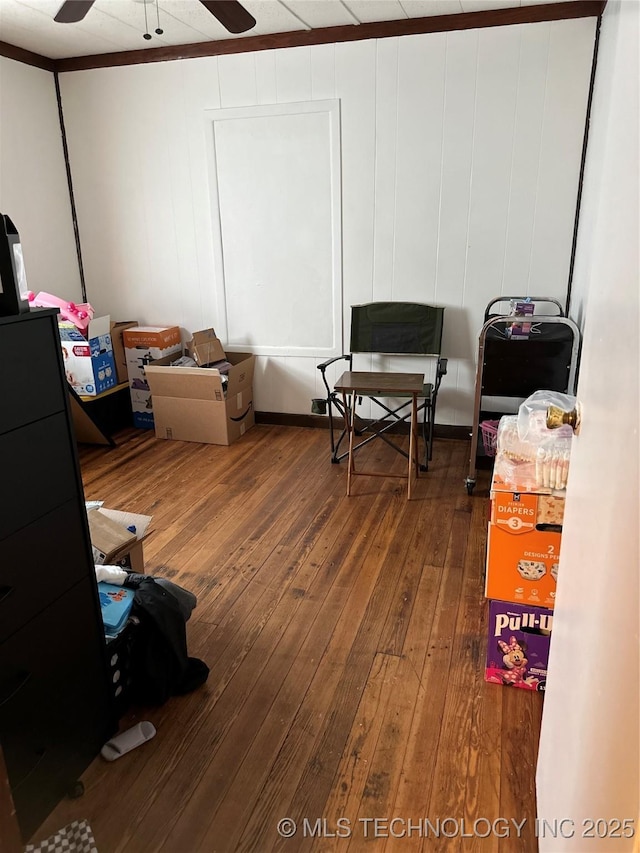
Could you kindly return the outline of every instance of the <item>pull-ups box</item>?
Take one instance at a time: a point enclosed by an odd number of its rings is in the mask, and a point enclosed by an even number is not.
[[[231,365],[226,373],[226,383],[222,373],[217,368],[206,368],[172,367],[167,364],[149,364],[146,368],[146,377],[152,394],[155,423],[155,433],[157,438],[225,445],[230,445],[255,424],[252,390],[255,358],[251,353],[226,353],[226,360]]]

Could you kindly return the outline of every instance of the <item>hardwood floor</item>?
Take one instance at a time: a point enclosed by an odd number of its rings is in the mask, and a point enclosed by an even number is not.
[[[480,851],[486,853],[536,850],[534,779],[542,696],[483,682],[487,621],[483,574],[488,508],[486,475],[481,475],[473,498],[464,490],[468,443],[437,440],[431,470],[417,482],[413,500],[406,500],[406,480],[356,477],[351,498],[345,497],[346,467],[330,464],[326,431],[259,425],[230,448],[156,440],[149,432],[137,433],[116,450],[85,448],[81,453],[86,496],[112,507],[153,515],[152,532],[145,544],[147,573],[167,576],[198,595],[198,605],[188,625],[189,653],[205,660],[212,670],[206,686],[157,708],[137,708],[121,722],[124,729],[145,718],[158,728],[155,739],[111,764],[98,758],[84,775],[86,794],[79,800],[62,802],[36,836],[42,838],[76,818],[89,820],[100,853],[222,851]],[[401,474],[405,461],[377,441],[368,451],[367,465],[394,465]],[[285,840],[276,826],[285,817],[297,822],[296,836]],[[486,823],[499,819],[493,834]]]

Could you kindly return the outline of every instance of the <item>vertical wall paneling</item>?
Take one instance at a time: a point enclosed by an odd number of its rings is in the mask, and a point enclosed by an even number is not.
[[[309,101],[312,97],[310,47],[297,47],[284,51],[276,51],[276,90],[278,103]]]
[[[194,297],[199,279],[193,200],[189,195],[180,191],[182,187],[189,184],[191,180],[186,101],[184,94],[184,76],[172,74],[166,64],[161,64],[162,74],[159,80],[162,98],[175,105],[176,121],[165,120],[162,130],[165,141],[167,161],[165,181],[166,191],[161,194],[160,203],[166,207],[165,214],[168,218],[167,229],[172,235],[166,237],[173,256],[168,262],[168,268],[175,277],[174,286],[178,289],[180,302],[179,324],[188,329],[198,329],[202,327],[204,318],[201,306]]]
[[[344,297],[343,304],[345,348],[349,343],[350,305],[372,301],[373,293],[373,279],[375,176],[376,43],[371,41],[336,44],[336,91],[341,100],[342,156],[343,266]],[[362,369],[368,369],[367,360],[361,360]],[[369,415],[366,400],[362,416]]]
[[[173,130],[176,121],[168,116],[179,117],[180,101],[171,97],[176,93],[169,88],[169,73],[165,63],[143,65],[143,72],[130,82],[129,95],[135,97],[137,122],[144,134],[137,135],[136,139],[144,140],[142,144],[133,142],[137,150],[138,173],[136,179],[140,188],[140,197],[143,206],[144,238],[147,247],[149,288],[158,317],[164,323],[184,324],[186,294],[183,293],[181,280],[171,175],[175,154],[179,152]],[[178,227],[188,228],[188,220],[180,222]],[[166,110],[165,104],[170,104],[170,111]]]
[[[336,45],[332,44],[315,46],[310,53],[311,77],[311,96],[312,100],[336,98],[336,79],[335,56]]]
[[[540,23],[521,27],[520,55],[518,70],[518,85],[510,181],[507,234],[500,292],[507,295],[538,292],[538,288],[530,281],[530,267],[533,244],[533,227],[535,211],[536,188],[538,183],[542,129],[540,118],[543,114],[548,81],[547,72],[551,24]],[[540,283],[539,292],[546,295],[546,284]]]
[[[81,301],[81,289],[53,75],[49,72],[0,56],[0,210],[11,218],[19,231],[24,252],[26,274],[30,289],[36,291],[45,290],[75,301]]]
[[[472,165],[469,213],[468,241],[464,289],[464,305],[475,317],[479,316],[492,295],[500,292],[506,240],[510,178],[512,160],[519,58],[520,28],[497,28],[481,30],[479,34]]]
[[[586,70],[580,75],[575,74],[575,68],[590,68],[595,36],[595,19],[582,19],[574,22],[575,26],[570,28],[574,37],[568,38],[568,21],[558,21],[551,24],[548,67],[548,84],[543,116],[539,173],[530,282],[530,290],[541,290],[564,300],[568,278],[574,222],[554,200],[572,198],[574,209],[580,168],[580,159],[575,153],[582,143],[590,77]]]
[[[446,34],[438,33],[430,37],[414,36],[400,40],[398,63],[398,95],[396,213],[393,294],[394,299],[431,303],[434,299],[438,233],[442,148],[445,58],[446,54]]]
[[[337,99],[340,111],[340,180],[333,192],[342,218],[342,293],[335,352],[348,343],[350,305],[385,298],[433,301],[446,307],[443,349],[450,360],[439,403],[439,423],[470,424],[478,336],[486,303],[499,293],[537,292],[565,299],[595,27],[595,18],[285,49],[136,66],[64,73],[60,77],[89,297],[100,312],[144,322],[179,322],[188,331],[210,325],[226,330],[225,258],[211,203],[209,176],[213,129],[204,121],[206,111]],[[258,353],[256,404],[262,410],[308,413],[310,397],[319,395],[318,350],[293,351],[285,335],[278,346]],[[320,238],[308,244],[309,267],[320,266],[327,249]],[[288,220],[295,218],[296,194],[283,192],[277,202]],[[238,277],[231,298],[238,306],[256,283]],[[260,330],[247,312],[241,339],[248,343]],[[274,289],[272,312],[288,293],[285,281]],[[365,359],[361,366],[393,367],[389,359]],[[313,302],[312,275],[299,291]],[[268,267],[257,258],[256,271]],[[293,265],[296,251],[286,253]],[[345,366],[336,363],[332,376]]]
[[[256,85],[256,103],[261,104],[271,104],[277,102],[276,65],[276,51],[259,51],[254,54]]]
[[[372,299],[384,301],[392,299],[394,267],[394,245],[396,206],[398,89],[398,38],[389,38],[377,42],[375,104],[375,174],[373,261],[373,278]]]
[[[256,67],[251,54],[233,54],[218,57],[218,66],[221,104],[223,108],[228,107],[247,106],[257,104],[257,90]]]
[[[208,166],[207,142],[211,139],[202,129],[202,110],[221,108],[221,99],[217,57],[210,57],[205,60],[190,60],[180,63],[183,95],[187,146],[185,153],[188,160],[188,178],[183,185],[176,187],[176,193],[181,202],[191,205],[193,221],[193,234],[185,235],[188,242],[195,241],[194,261],[195,265],[194,273],[197,277],[189,286],[192,294],[191,311],[199,314],[198,321],[186,327],[189,332],[212,326],[218,330],[220,319],[217,315],[217,295],[220,289],[221,273],[217,266],[218,257],[214,256],[212,236],[213,225],[210,208],[209,185],[206,179]]]
[[[131,78],[130,69],[98,70],[90,75],[61,75],[60,84],[85,274],[88,299],[99,314],[110,313],[116,319],[131,319],[138,316],[149,290],[147,246],[141,183],[139,179],[139,156],[146,140],[139,130],[136,112],[139,88]],[[120,307],[126,314],[118,317]]]
[[[448,33],[446,38],[445,79],[438,245],[434,302],[445,306],[445,319],[443,333],[443,351],[450,358],[447,378],[443,383],[438,403],[440,415],[446,423],[457,423],[456,415],[461,418],[460,423],[472,423],[472,406],[466,395],[459,393],[458,366],[461,359],[469,363],[475,358],[477,331],[473,324],[474,320],[464,306],[465,267],[468,242],[471,171],[474,137],[474,117],[476,93],[479,31],[467,33],[459,32]]]
[[[373,237],[375,138],[375,98],[376,42],[364,41],[336,45],[336,89],[341,101],[342,156],[343,258],[343,272],[345,287],[345,316],[348,321],[350,304],[370,301],[372,295]]]

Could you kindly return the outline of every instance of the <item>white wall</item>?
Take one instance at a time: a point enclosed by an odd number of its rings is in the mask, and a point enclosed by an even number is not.
[[[0,56],[0,211],[10,217],[20,233],[29,287],[35,292],[45,290],[73,301],[81,301],[81,286],[76,253],[53,74]]]
[[[583,357],[577,396],[583,405],[583,424],[572,453],[558,582],[558,592],[542,726],[537,777],[538,809],[541,818],[574,820],[574,837],[540,839],[540,853],[633,850],[633,838],[587,839],[583,837],[584,820],[600,818],[635,821],[636,835],[640,830],[640,776],[639,621],[640,609],[638,523],[639,514],[639,344],[638,331],[640,282],[639,259],[639,61],[640,4],[609,1],[603,17],[576,263],[576,282],[586,303]]]
[[[89,297],[96,307],[120,319],[179,324],[188,330],[219,324],[216,307],[222,283],[216,274],[204,116],[207,109],[339,98],[341,103],[343,305],[347,338],[349,305],[374,299],[416,300],[446,305],[444,351],[452,360],[439,402],[439,423],[471,424],[475,355],[484,306],[495,295],[533,293],[565,298],[595,25],[595,19],[574,20],[301,48],[62,74],[61,83]],[[258,410],[307,413],[320,388],[316,357],[259,356],[255,396]],[[267,282],[277,300],[278,282]]]

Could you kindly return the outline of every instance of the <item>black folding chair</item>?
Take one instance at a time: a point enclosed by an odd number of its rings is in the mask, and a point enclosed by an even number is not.
[[[318,365],[327,394],[326,399],[314,400],[312,411],[328,414],[331,445],[331,462],[338,463],[349,454],[347,449],[340,452],[341,443],[347,434],[346,425],[348,415],[342,398],[329,384],[326,374],[327,367],[343,358],[347,363],[346,370],[356,370],[354,354],[409,355],[437,359],[434,381],[425,383],[419,399],[418,415],[422,412],[422,432],[424,443],[424,461],[420,467],[425,472],[432,457],[434,428],[437,397],[442,378],[447,372],[447,358],[440,357],[444,308],[417,303],[401,302],[375,302],[352,307],[351,320],[350,353],[335,357]],[[390,440],[386,434],[395,427],[408,421],[411,415],[411,397],[393,408],[382,399],[371,395],[370,399],[385,412],[375,420],[364,420],[355,411],[356,434],[372,433],[359,444],[358,449],[378,437],[408,459],[407,452]],[[337,439],[335,433],[341,428],[335,423],[339,418],[343,423]],[[362,403],[362,397],[358,397],[357,404]]]

